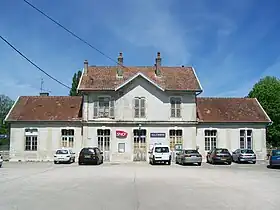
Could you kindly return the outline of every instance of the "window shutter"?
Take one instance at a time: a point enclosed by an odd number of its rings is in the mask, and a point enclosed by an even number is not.
[[[109,105],[110,109],[109,114],[110,118],[114,118],[114,110],[115,108],[114,103],[115,105],[114,100],[111,100]]]
[[[93,104],[93,117],[96,118],[98,117],[98,101],[94,101]]]
[[[145,103],[145,98],[141,98],[140,101],[140,115],[142,119],[143,117],[144,119],[146,110]]]
[[[139,98],[135,98],[134,101],[134,116],[135,118],[139,118],[140,116],[139,115],[140,109]]]

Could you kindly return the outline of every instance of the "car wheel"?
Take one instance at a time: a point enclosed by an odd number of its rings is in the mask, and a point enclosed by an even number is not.
[[[73,163],[75,163],[75,157],[73,160]]]
[[[198,164],[198,166],[201,166],[202,163],[200,162],[196,164]]]
[[[209,160],[207,156],[206,158],[206,162],[209,163]]]
[[[232,163],[232,161],[226,163],[229,165],[233,164]]]
[[[81,165],[82,165],[82,162],[79,161],[78,164]]]
[[[178,164],[179,164],[177,157],[175,160],[176,160],[175,163]]]
[[[256,164],[256,161],[251,162],[254,164]]]
[[[55,161],[54,160],[54,164],[57,164],[59,162]]]
[[[240,158],[238,158],[237,161],[238,164],[241,164]]]
[[[171,160],[170,160],[167,162],[169,166],[170,164],[171,166]]]
[[[102,155],[101,164],[103,164],[104,160]]]

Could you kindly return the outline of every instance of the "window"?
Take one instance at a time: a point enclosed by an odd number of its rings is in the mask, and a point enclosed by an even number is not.
[[[120,153],[124,153],[125,151],[125,143],[118,143],[118,152]]]
[[[114,100],[110,100],[112,99],[109,97],[98,97],[98,101],[95,101],[94,104],[94,118],[114,118]]]
[[[25,131],[25,150],[28,151],[37,151],[38,143],[38,129],[34,128],[26,128]]]
[[[156,147],[155,149],[155,153],[169,153],[169,148],[167,147]]]
[[[73,147],[74,145],[74,129],[62,129],[61,132],[61,147]]]
[[[58,150],[57,149],[56,154],[68,154],[68,150]]]
[[[110,151],[110,129],[98,129],[97,132],[98,148],[102,151]]]
[[[170,97],[171,111],[171,117],[174,118],[181,118],[181,98],[179,97],[172,97],[171,99]]]
[[[145,104],[146,102],[144,97],[137,97],[135,98],[134,99],[134,118],[145,118],[146,116],[146,111]]]
[[[37,136],[32,136],[28,135],[26,136],[25,137],[25,150],[28,151],[37,151]]]
[[[217,130],[206,130],[204,131],[205,139],[205,150],[208,151],[213,149],[216,148],[217,142]]]
[[[173,150],[174,150],[176,144],[178,144],[182,145],[183,141],[182,134],[182,130],[178,129],[180,130],[171,129],[173,130],[169,130],[170,145],[170,149]]]
[[[243,149],[253,149],[252,134],[252,130],[240,130],[240,148]]]

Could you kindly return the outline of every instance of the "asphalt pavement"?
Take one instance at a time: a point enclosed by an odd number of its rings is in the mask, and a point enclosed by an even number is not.
[[[247,209],[280,209],[279,189],[280,169],[266,169],[266,163],[251,164],[213,165],[204,163],[200,166],[160,165],[152,166],[146,163],[137,163],[119,164],[107,163],[97,166],[79,166],[75,164],[56,165],[50,163],[4,163],[0,171],[0,210],[28,210],[32,209],[45,210],[75,210],[79,209],[110,210],[138,210],[202,209],[236,209],[240,210]]]

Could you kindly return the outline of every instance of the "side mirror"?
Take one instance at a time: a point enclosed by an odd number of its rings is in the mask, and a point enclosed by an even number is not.
[[[103,152],[101,150],[100,154],[103,155]]]
[[[75,154],[74,151],[72,154],[76,155]]]

